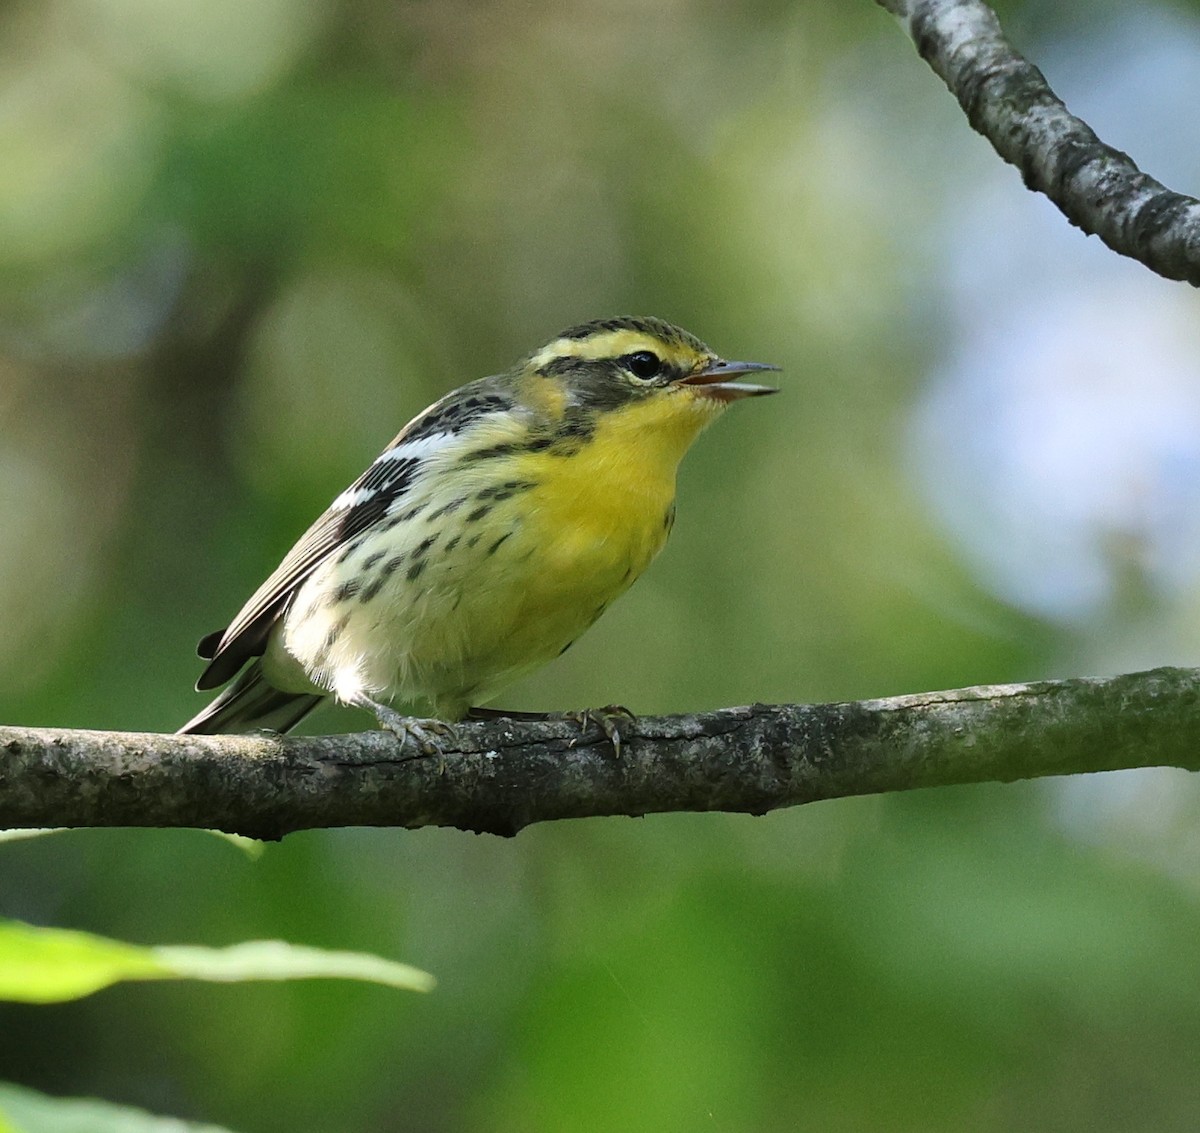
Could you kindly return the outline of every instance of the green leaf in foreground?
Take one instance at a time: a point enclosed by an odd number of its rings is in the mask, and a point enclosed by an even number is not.
[[[216,837],[239,850],[248,858],[252,860],[257,860],[262,857],[265,849],[265,843],[259,840],[242,835],[234,834],[216,830],[210,830],[205,833]]]
[[[0,1133],[229,1133],[227,1129],[209,1124],[196,1124],[173,1118],[155,1116],[140,1109],[116,1105],[95,1099],[64,1099],[52,1097],[21,1087],[0,1082]]]
[[[247,942],[220,949],[195,946],[141,947],[82,932],[34,926],[0,919],[0,1000],[47,1003],[79,998],[120,981],[181,978],[225,982],[319,978],[357,979],[409,990],[428,991],[435,985],[433,977],[418,969],[369,954],[321,950],[277,941]]]
[[[54,1002],[83,997],[120,980],[165,978],[168,974],[151,950],[81,932],[36,927],[13,921],[0,920],[0,999],[30,1002]]]
[[[212,981],[235,982],[254,980],[286,980],[310,978],[335,978],[364,980],[404,989],[422,991],[432,990],[435,982],[431,975],[410,966],[365,953],[323,950],[279,941],[250,941],[219,949],[190,946],[165,946],[152,949],[155,956],[169,967],[171,976]]]
[[[266,846],[262,841],[245,836],[214,830],[202,831],[207,836],[215,837],[240,850],[244,855],[252,860],[258,860],[263,854]],[[69,827],[61,828],[22,828],[0,829],[0,843],[27,839],[54,834],[65,833],[73,829]],[[1,1125],[0,1133],[7,1133]]]
[[[216,830],[203,831],[206,835],[216,837],[235,847],[252,860],[256,860],[262,856],[265,846],[263,842],[249,837]],[[23,840],[53,834],[69,832],[71,827],[62,828],[22,828],[0,829],[0,842]],[[7,1133],[1,1125],[0,1133]]]

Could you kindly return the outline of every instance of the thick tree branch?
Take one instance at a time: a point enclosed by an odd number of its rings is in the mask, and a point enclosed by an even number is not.
[[[1140,170],[1127,155],[1103,143],[1087,124],[1072,115],[1050,88],[1041,72],[1015,51],[1004,36],[994,12],[980,0],[876,0],[901,20],[917,49],[960,102],[972,126],[989,140],[1001,157],[1021,170],[1026,186],[1046,194],[1073,224],[1090,234],[1097,234],[1111,249],[1139,261],[1161,276],[1200,285],[1200,200],[1173,192]]]
[[[982,687],[839,704],[743,707],[700,715],[640,719],[630,726],[619,758],[597,728],[582,731],[574,723],[497,721],[463,724],[444,759],[415,755],[384,732],[311,738],[227,736],[211,737],[0,728],[0,827],[83,826],[149,826],[214,828],[271,840],[300,829],[357,825],[416,827],[435,825],[510,835],[533,822],[573,817],[720,810],[755,814],[817,800],[904,789],[1164,765],[1200,770],[1200,669],[1163,669],[1112,678]]]

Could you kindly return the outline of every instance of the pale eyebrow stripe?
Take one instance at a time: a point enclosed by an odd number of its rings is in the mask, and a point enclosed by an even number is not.
[[[642,350],[661,351],[662,345],[644,332],[626,329],[599,332],[582,339],[560,338],[544,347],[531,358],[530,363],[533,369],[541,369],[556,358],[573,357],[588,359],[612,358]]]

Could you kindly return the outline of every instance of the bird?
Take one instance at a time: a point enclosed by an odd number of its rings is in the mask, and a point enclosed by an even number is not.
[[[778,392],[775,388],[736,379],[779,366],[726,360],[682,328],[652,316],[619,316],[569,327],[504,373],[473,381],[449,393],[414,418],[306,531],[226,627],[201,639],[197,653],[207,661],[196,690],[227,687],[178,731],[184,735],[289,730],[326,699],[373,711],[382,727],[429,750],[458,722],[529,672],[564,652],[646,568],[662,548],[674,523],[677,468],[694,439],[734,401]],[[393,704],[424,707],[429,717],[404,716]]]

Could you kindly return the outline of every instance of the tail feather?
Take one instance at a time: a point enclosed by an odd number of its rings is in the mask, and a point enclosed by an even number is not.
[[[177,734],[203,734],[240,733],[263,729],[284,733],[294,727],[326,698],[321,694],[300,694],[281,691],[267,682],[258,660],[247,668],[204,709],[179,729]]]

